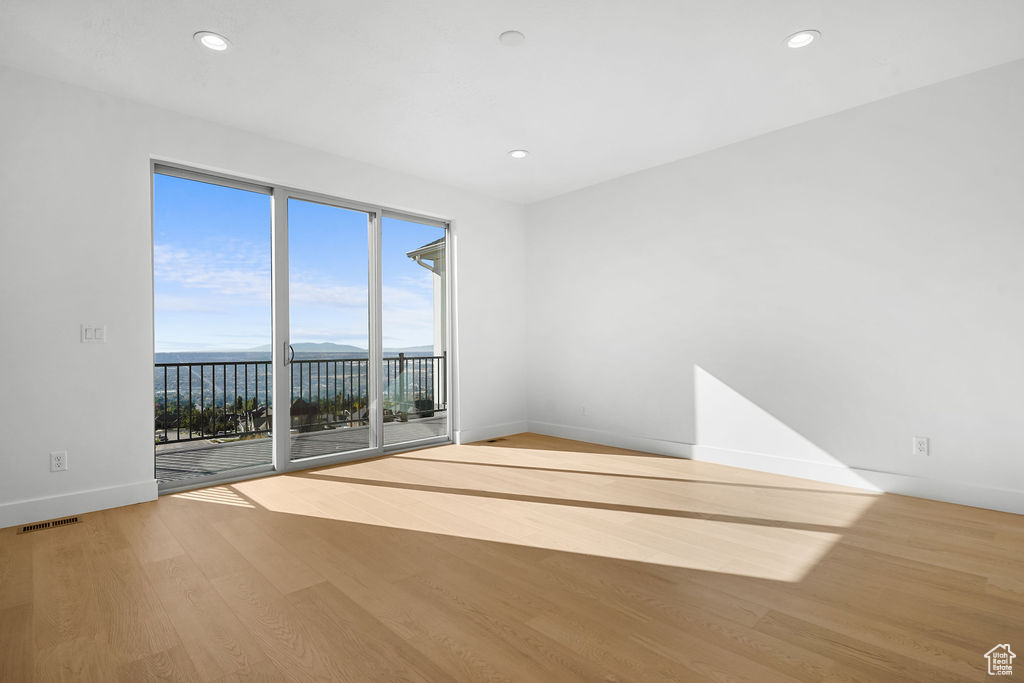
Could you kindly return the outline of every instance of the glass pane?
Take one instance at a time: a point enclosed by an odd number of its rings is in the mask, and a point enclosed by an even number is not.
[[[291,460],[368,448],[370,444],[368,406],[369,395],[368,380],[369,309],[368,304],[368,213],[300,200],[290,199],[288,203],[290,340],[294,351],[294,359],[290,365],[291,387]]]
[[[384,445],[418,441],[448,435],[447,390],[446,229],[391,217],[382,220],[382,251],[383,411]]]
[[[269,195],[156,173],[154,177],[155,446],[156,476],[163,487],[252,465],[272,464],[271,429],[271,200]]]

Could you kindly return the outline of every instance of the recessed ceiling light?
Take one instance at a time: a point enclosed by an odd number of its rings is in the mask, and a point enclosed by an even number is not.
[[[521,159],[526,158],[529,154],[528,150],[520,149],[516,149],[508,152],[509,156],[516,159]]]
[[[513,30],[503,32],[499,36],[499,41],[504,45],[508,47],[516,47],[522,44],[525,40],[525,35],[519,31]]]
[[[224,51],[228,49],[230,45],[230,41],[225,37],[216,33],[208,31],[200,31],[194,34],[194,39],[207,48],[214,51]]]
[[[821,36],[820,32],[816,30],[802,30],[787,37],[785,43],[790,48],[796,49],[805,47],[809,45]]]

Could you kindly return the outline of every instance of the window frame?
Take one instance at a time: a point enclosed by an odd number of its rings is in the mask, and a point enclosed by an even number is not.
[[[289,337],[288,224],[288,199],[294,199],[368,213],[369,307],[369,380],[373,393],[370,399],[370,447],[360,450],[311,457],[296,461],[290,461],[290,412],[274,410],[272,426],[273,452],[272,464],[253,466],[160,486],[160,494],[175,492],[258,477],[377,457],[387,454],[453,443],[459,421],[456,303],[455,221],[449,218],[377,204],[348,199],[340,196],[296,188],[285,184],[252,179],[243,176],[152,157],[149,166],[151,195],[150,250],[152,260],[155,234],[154,216],[155,178],[158,174],[265,194],[271,196],[272,292],[272,347],[273,405],[288,405],[290,396],[289,381],[276,381],[290,371],[287,364]],[[445,229],[445,309],[447,409],[446,435],[388,446],[383,443],[382,380],[382,256],[381,245],[382,223],[385,216]],[[156,310],[154,292],[151,290],[151,318],[154,347]],[[151,260],[151,288],[155,263]]]

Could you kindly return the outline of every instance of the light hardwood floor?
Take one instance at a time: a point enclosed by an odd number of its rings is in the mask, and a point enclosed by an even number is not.
[[[532,435],[519,435],[498,442],[445,447],[167,496],[159,501],[85,515],[79,525],[25,534],[0,530],[0,681],[313,681],[783,681],[987,681],[983,654],[1000,642],[1017,647],[1024,676],[1024,517],[902,497]]]

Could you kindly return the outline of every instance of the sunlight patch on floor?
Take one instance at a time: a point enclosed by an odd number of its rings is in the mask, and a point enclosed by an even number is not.
[[[404,488],[378,481],[375,485],[339,481],[315,472],[261,480],[252,480],[233,485],[243,496],[270,511],[518,545],[782,581],[800,581],[840,539],[844,527],[856,520],[850,516],[844,525],[813,530],[764,523],[762,518],[746,524],[740,515],[732,522],[689,516],[677,516],[600,507],[518,500],[511,498]],[[861,498],[857,518],[872,502],[873,498]]]
[[[391,482],[399,486],[432,486],[457,491],[461,489],[520,498],[582,499],[588,505],[622,506],[659,511],[669,516],[674,512],[716,516],[740,516],[768,522],[845,527],[857,520],[876,495],[865,492],[833,491],[791,486],[794,480],[787,478],[774,485],[764,483],[765,475],[761,474],[759,484],[742,476],[742,470],[705,464],[698,465],[697,469],[714,471],[718,478],[688,474],[694,468],[689,461],[659,462],[661,476],[630,475],[514,467],[497,467],[481,464],[397,457],[319,470],[314,477],[335,477],[345,480],[370,480],[377,483]],[[664,476],[666,471],[677,472],[678,476]]]
[[[218,486],[209,488],[193,490],[169,495],[173,498],[209,503],[213,503],[238,507],[250,508],[254,508],[254,505],[246,500],[229,486]]]
[[[438,462],[458,460],[458,464],[490,466],[514,469],[532,469],[555,472],[566,469],[579,473],[606,476],[643,477],[664,475],[663,462],[672,456],[639,455],[635,456],[584,451],[572,452],[534,448],[488,446],[477,444],[437,447],[393,455],[393,459]],[[761,487],[768,479],[777,478],[786,489],[839,493],[854,496],[873,496],[879,493],[866,485],[856,487],[751,470],[703,461],[697,472],[692,468],[681,468],[681,476],[711,483],[729,483],[736,485],[750,481]],[[670,458],[675,461],[684,463],[697,461],[692,459]]]

